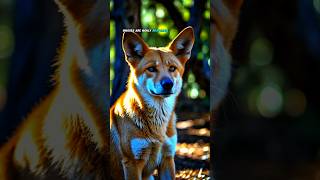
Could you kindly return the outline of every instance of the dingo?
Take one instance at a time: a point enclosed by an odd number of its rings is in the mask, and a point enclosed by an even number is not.
[[[194,35],[192,27],[187,27],[177,35],[177,37],[166,47],[157,48],[148,46],[137,34],[130,32],[123,33],[123,49],[126,60],[130,67],[130,74],[128,81],[127,89],[116,102],[110,110],[111,141],[110,142],[111,148],[110,152],[112,165],[111,173],[112,179],[153,179],[152,175],[155,169],[158,169],[160,179],[164,180],[175,179],[175,166],[174,162],[175,148],[177,141],[177,135],[175,126],[176,122],[176,116],[174,112],[177,97],[181,91],[182,85],[182,77],[186,62],[190,57],[194,41]]]

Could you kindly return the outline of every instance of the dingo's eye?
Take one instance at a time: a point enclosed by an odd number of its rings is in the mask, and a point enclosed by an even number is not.
[[[148,71],[151,72],[156,72],[158,70],[156,68],[152,66],[152,67],[147,68]]]
[[[176,69],[176,67],[174,66],[170,66],[169,69],[170,72],[174,72]]]

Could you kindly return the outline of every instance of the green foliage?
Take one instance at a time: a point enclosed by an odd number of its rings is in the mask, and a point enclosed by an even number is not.
[[[14,48],[14,35],[12,27],[13,22],[12,15],[12,9],[13,5],[12,1],[1,1],[0,4],[0,10],[1,14],[0,19],[0,112],[6,100],[6,94],[7,94],[5,89],[7,82],[8,72],[10,60],[10,58],[13,52]]]
[[[114,64],[116,56],[115,53],[116,55],[115,46],[115,22],[112,20],[110,20],[110,66],[111,64],[110,73],[110,94],[112,91],[114,75]]]
[[[0,90],[5,87],[5,85],[7,81],[7,76],[10,56],[12,55],[14,48],[14,36],[12,26],[13,21],[12,20],[12,8],[13,3],[10,1],[4,1],[0,2],[0,10],[1,14],[0,19]],[[1,97],[3,95],[2,91],[1,93],[0,91],[0,95]],[[0,101],[2,98],[0,97]],[[0,104],[1,106],[1,101]]]
[[[313,0],[313,4],[315,9],[317,12],[318,13],[320,14],[320,0]]]

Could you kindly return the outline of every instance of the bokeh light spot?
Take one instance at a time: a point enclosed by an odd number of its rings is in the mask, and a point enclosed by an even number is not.
[[[320,0],[313,0],[313,4],[315,9],[317,12],[318,13],[320,14]]]
[[[112,1],[111,0],[109,4],[110,8],[110,11],[112,11],[114,6],[114,2]]]
[[[147,25],[153,21],[154,21],[154,16],[150,13],[152,12],[145,12],[145,15],[142,16],[142,21],[143,25],[147,26]]]
[[[197,59],[199,60],[202,60],[203,58],[203,53],[199,52],[197,55]]]
[[[200,32],[200,39],[203,40],[207,40],[208,39],[208,35],[207,31],[204,30]]]
[[[208,53],[209,51],[209,50],[208,46],[204,46],[206,45],[202,46],[202,52],[204,53]]]
[[[179,32],[175,29],[170,29],[169,32],[169,37],[170,39],[174,39],[178,33]]]
[[[188,76],[188,81],[187,79],[188,83],[194,83],[195,82],[195,78],[194,74],[190,72]]]
[[[283,98],[281,93],[278,87],[267,85],[269,86],[265,86],[260,93],[257,100],[257,107],[259,112],[262,116],[267,117],[269,118],[274,117],[280,113],[282,109],[283,103]]]
[[[112,64],[114,63],[115,59],[115,49],[114,45],[111,45],[110,52],[110,60]]]
[[[115,23],[112,19],[110,22],[110,40],[114,40],[115,38]]]
[[[187,21],[190,19],[190,13],[188,9],[183,9],[182,14],[184,20]]]
[[[192,99],[196,99],[199,95],[199,92],[197,88],[193,87],[190,91],[190,94],[189,94]]]
[[[297,89],[291,89],[285,93],[285,107],[284,107],[287,114],[293,117],[297,117],[303,114],[305,111],[307,105],[307,101],[304,93],[301,91]]]
[[[258,38],[254,40],[250,48],[249,56],[250,62],[251,65],[256,66],[264,66],[270,64],[272,60],[273,56],[273,49],[271,44],[267,39],[263,38]]]
[[[204,14],[205,19],[210,19],[210,11],[208,10],[206,10],[205,9]]]
[[[8,57],[12,54],[13,50],[14,42],[14,38],[13,33],[11,28],[6,25],[0,25],[0,40],[1,38],[0,47],[0,59],[3,59]]]
[[[205,98],[206,97],[206,93],[205,90],[201,89],[200,92],[199,97],[201,98]]]
[[[168,29],[167,25],[163,24],[160,24],[158,27],[159,30],[164,30],[168,30]],[[160,31],[159,34],[159,35],[163,36],[167,36],[168,32],[164,31]]]
[[[156,16],[159,18],[163,18],[165,16],[165,12],[163,8],[157,8],[156,12]]]
[[[194,3],[193,0],[183,0],[183,5],[187,7],[191,7],[193,4]]]

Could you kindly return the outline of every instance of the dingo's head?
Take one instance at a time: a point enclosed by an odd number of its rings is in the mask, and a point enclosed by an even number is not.
[[[149,47],[136,33],[130,32],[124,32],[122,41],[124,53],[127,61],[130,67],[131,73],[130,77],[139,91],[143,94],[147,93],[153,97],[165,98],[172,95],[177,96],[180,92],[182,85],[182,77],[184,70],[185,63],[190,57],[194,41],[194,35],[192,27],[187,27],[179,33],[175,39],[166,47],[162,47],[158,48],[154,47]]]

